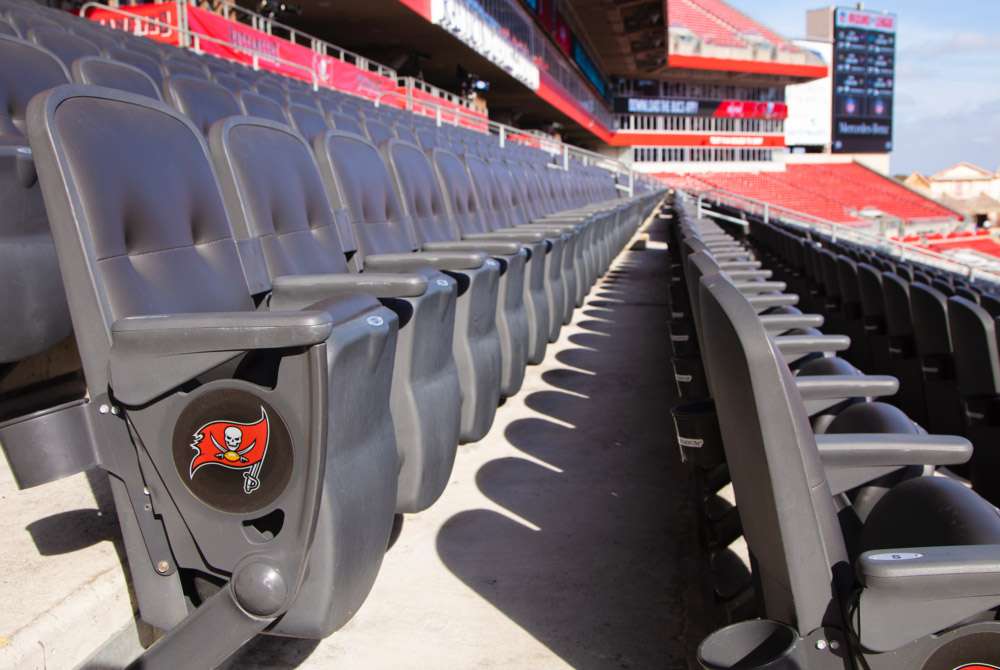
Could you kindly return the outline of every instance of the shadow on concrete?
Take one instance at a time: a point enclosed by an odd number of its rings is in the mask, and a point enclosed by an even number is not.
[[[665,332],[666,258],[660,251],[630,252],[613,272],[614,281],[604,280],[582,312],[581,331],[569,336],[572,347],[556,354],[560,366],[541,375],[551,389],[532,393],[524,401],[537,416],[514,421],[507,428],[505,438],[527,457],[498,458],[485,464],[477,471],[476,483],[483,494],[513,514],[514,518],[486,509],[463,511],[448,519],[437,536],[437,550],[444,564],[459,578],[574,668],[688,668],[698,643],[712,629],[710,610],[702,589],[705,561],[700,548],[688,475],[678,460],[668,408],[675,402]]]

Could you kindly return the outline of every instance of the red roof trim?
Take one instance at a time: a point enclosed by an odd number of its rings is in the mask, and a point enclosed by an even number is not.
[[[751,61],[676,54],[668,54],[668,66],[672,68],[678,68],[727,72],[735,72],[787,76],[815,79],[827,76],[828,70],[825,65],[802,65],[782,63]]]

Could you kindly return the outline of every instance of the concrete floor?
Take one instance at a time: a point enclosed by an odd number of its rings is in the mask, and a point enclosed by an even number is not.
[[[666,255],[660,231],[653,227],[646,249],[623,252],[539,366],[529,367],[522,391],[499,409],[492,432],[481,442],[460,447],[452,481],[439,502],[424,513],[406,516],[370,597],[352,623],[322,643],[260,637],[227,663],[228,668],[454,669],[479,668],[689,668],[696,645],[709,630],[709,610],[701,587],[705,576],[686,470],[679,462],[669,411],[675,401],[666,334]],[[0,497],[6,510],[0,525],[6,543],[0,555],[0,594],[6,611],[0,619],[0,668],[72,668],[117,634],[85,667],[120,668],[148,631],[136,629],[127,583],[116,548],[117,529],[101,477],[81,475],[29,491],[18,491],[0,458]]]
[[[623,252],[539,366],[529,368],[523,390],[499,409],[492,431],[480,442],[460,447],[452,481],[437,505],[420,514],[406,516],[399,537],[387,555],[374,590],[354,621],[322,643],[261,637],[229,662],[229,668],[361,668],[373,670],[488,668],[689,668],[695,647],[708,631],[708,615],[701,588],[703,569],[686,473],[677,456],[669,410],[675,400],[665,330],[666,257],[663,245],[653,242],[648,250]]]

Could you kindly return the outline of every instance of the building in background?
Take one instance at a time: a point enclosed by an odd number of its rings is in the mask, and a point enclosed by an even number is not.
[[[1000,219],[1000,172],[994,172],[967,162],[961,162],[929,176],[914,172],[904,180],[905,184],[929,196],[964,215],[978,226],[994,226]]]

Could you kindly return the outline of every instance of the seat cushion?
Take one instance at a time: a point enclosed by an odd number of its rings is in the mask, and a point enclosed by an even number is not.
[[[978,494],[953,479],[942,477],[920,477],[900,483],[885,494],[872,510],[861,532],[860,551],[896,548],[985,544],[1000,544],[1000,512]]]

